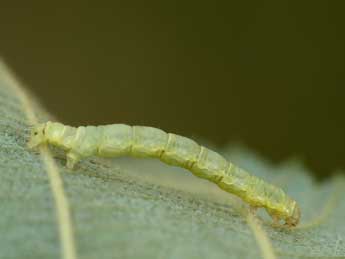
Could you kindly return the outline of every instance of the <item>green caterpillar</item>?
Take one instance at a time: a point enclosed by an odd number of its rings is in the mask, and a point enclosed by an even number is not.
[[[205,147],[201,146],[191,139],[163,131],[156,128],[141,126],[130,126],[123,124],[118,124],[99,126],[73,127],[50,121],[33,126],[31,136],[28,145],[31,149],[43,144],[48,144],[59,147],[66,151],[67,161],[67,167],[71,169],[83,158],[91,156],[114,157],[127,155],[137,157],[150,157],[157,158],[167,164],[185,168],[192,172],[195,176],[206,179],[218,185],[221,189],[238,196],[250,205],[253,210],[263,206],[277,225],[282,219],[290,227],[297,225],[300,219],[300,209],[296,202],[285,194],[283,190],[263,181],[224,159],[221,155]]]

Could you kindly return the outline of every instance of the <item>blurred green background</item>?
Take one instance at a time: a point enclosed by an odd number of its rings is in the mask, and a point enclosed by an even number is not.
[[[29,87],[37,94],[48,109],[64,122],[72,125],[87,124],[124,123],[154,126],[190,137],[207,139],[220,146],[233,142],[240,142],[278,163],[292,156],[302,157],[311,168],[321,176],[326,176],[339,167],[345,169],[345,127],[344,110],[345,82],[344,1],[228,1],[220,2],[204,1],[110,1],[106,4],[94,1],[23,2],[8,1],[1,3],[0,16],[0,53]]]

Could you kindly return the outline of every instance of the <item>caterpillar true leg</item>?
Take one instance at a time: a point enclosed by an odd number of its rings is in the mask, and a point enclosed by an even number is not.
[[[79,162],[80,158],[79,156],[72,152],[67,152],[66,157],[67,160],[66,167],[70,169],[73,169],[75,165]]]
[[[257,208],[264,207],[275,223],[284,220],[289,227],[296,226],[300,218],[300,210],[296,202],[287,195],[283,190],[252,175],[228,161],[219,154],[205,147],[201,146],[191,139],[171,133],[167,133],[159,129],[141,126],[130,126],[122,124],[118,124],[99,126],[81,126],[77,128],[54,122],[47,122],[33,126],[31,136],[28,145],[31,149],[44,144],[56,146],[66,151],[67,167],[72,169],[79,160],[90,156],[113,157],[127,155],[137,157],[151,157],[160,159],[164,163],[185,168],[196,176],[212,182],[216,184],[225,191],[236,195],[249,204],[251,213],[255,213]]]

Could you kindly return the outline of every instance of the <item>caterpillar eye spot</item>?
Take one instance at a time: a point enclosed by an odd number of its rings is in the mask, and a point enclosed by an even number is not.
[[[188,170],[196,176],[213,182],[226,192],[236,195],[254,208],[264,207],[275,222],[285,221],[289,227],[297,226],[300,218],[300,210],[295,201],[288,196],[283,190],[252,175],[228,161],[221,155],[203,146],[188,138],[174,134],[155,128],[142,126],[131,126],[123,124],[116,124],[99,126],[73,127],[54,122],[46,122],[35,129],[31,141],[35,146],[39,140],[67,151],[67,167],[71,169],[83,158],[92,156],[109,157],[114,157],[126,155],[137,157],[147,157],[156,158],[169,165],[182,167]]]

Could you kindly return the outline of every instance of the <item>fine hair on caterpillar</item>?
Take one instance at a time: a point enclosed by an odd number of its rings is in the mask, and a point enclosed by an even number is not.
[[[90,156],[109,157],[128,156],[157,158],[167,164],[184,168],[196,176],[210,181],[216,184],[225,191],[236,195],[249,204],[252,209],[264,207],[277,226],[282,219],[288,227],[296,226],[299,222],[301,213],[296,201],[291,198],[280,188],[268,183],[257,177],[252,175],[228,161],[219,154],[205,147],[201,146],[191,139],[171,133],[167,133],[160,129],[146,126],[131,126],[123,124],[72,127],[56,122],[48,122],[38,124],[32,127],[28,147],[33,149],[41,145],[48,144],[60,148],[66,152],[67,162],[67,167],[71,169],[82,159]]]

